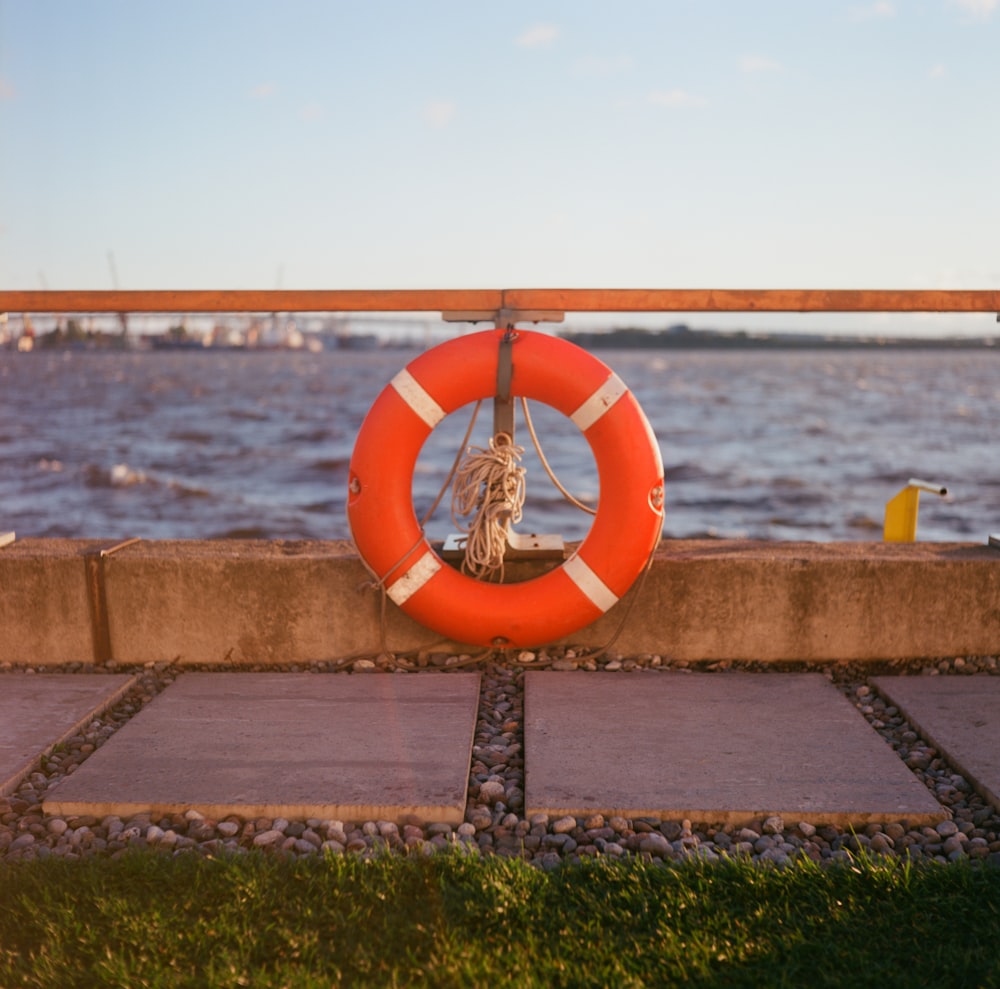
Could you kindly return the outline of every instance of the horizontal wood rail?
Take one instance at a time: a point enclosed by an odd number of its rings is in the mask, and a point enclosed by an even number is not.
[[[0,312],[38,313],[355,312],[377,312],[539,310],[581,312],[1000,312],[1000,290],[817,290],[807,289],[731,290],[707,289],[560,289],[404,290],[150,290],[112,291],[0,291]]]

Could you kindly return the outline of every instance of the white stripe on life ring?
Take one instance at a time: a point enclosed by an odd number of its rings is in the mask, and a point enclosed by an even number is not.
[[[617,374],[612,373],[608,379],[588,398],[584,401],[570,417],[580,430],[584,432],[597,421],[624,395],[628,392],[627,387]]]
[[[435,400],[416,380],[405,367],[391,381],[391,385],[416,414],[432,429],[445,417],[445,413]]]
[[[396,605],[400,606],[435,575],[442,565],[440,561],[429,549],[414,565],[387,589],[387,593]]]
[[[563,570],[591,602],[603,612],[608,611],[619,599],[579,555],[575,554],[563,564]]]

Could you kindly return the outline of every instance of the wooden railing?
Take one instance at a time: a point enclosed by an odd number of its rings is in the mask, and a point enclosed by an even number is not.
[[[557,311],[574,312],[992,312],[1000,314],[1000,290],[960,290],[668,289],[529,289],[440,290],[404,289],[400,290],[264,290],[0,291],[0,313],[99,313],[318,312],[500,312]]]

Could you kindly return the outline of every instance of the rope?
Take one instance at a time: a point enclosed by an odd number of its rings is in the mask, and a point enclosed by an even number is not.
[[[525,494],[524,468],[518,465],[524,449],[512,443],[510,436],[502,432],[489,440],[489,449],[472,446],[468,448],[466,460],[456,469],[452,497],[452,519],[457,527],[468,533],[462,570],[478,579],[496,577],[502,581],[504,572],[504,556],[511,526],[520,521]],[[467,526],[459,522],[458,516],[470,516],[475,515]]]
[[[468,444],[482,404],[481,398],[476,403],[473,409],[469,423],[462,441],[458,448],[450,470],[433,503],[420,522],[420,527],[422,532],[438,507],[458,468],[462,455]]]
[[[579,509],[596,517],[596,510],[586,505],[573,496],[561,483],[550,466],[544,454],[530,415],[526,398],[521,395],[520,400],[526,425],[530,434],[537,454],[541,463],[549,478],[566,500]]]

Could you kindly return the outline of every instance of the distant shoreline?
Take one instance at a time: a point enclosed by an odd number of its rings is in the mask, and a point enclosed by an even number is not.
[[[873,350],[1000,351],[1000,336],[912,337],[694,329],[683,324],[658,330],[638,327],[627,327],[594,331],[559,330],[557,336],[585,349],[656,350],[691,351],[780,350],[828,351]],[[428,342],[414,339],[381,338],[374,333],[312,333],[300,336],[296,342],[282,341],[268,344],[214,340],[197,335],[145,334],[112,333],[101,330],[84,332],[72,326],[70,332],[59,330],[37,335],[33,333],[0,338],[0,351],[38,351],[67,350],[116,352],[127,351],[204,353],[209,352],[272,352],[276,350],[339,351],[365,351],[409,349],[426,349]]]
[[[986,337],[907,337],[843,336],[797,333],[697,330],[681,325],[657,331],[639,328],[623,328],[600,332],[568,331],[558,334],[564,339],[586,349],[668,349],[672,350],[739,349],[761,349],[838,350],[861,349],[923,350],[995,350],[1000,354],[1000,336]]]

